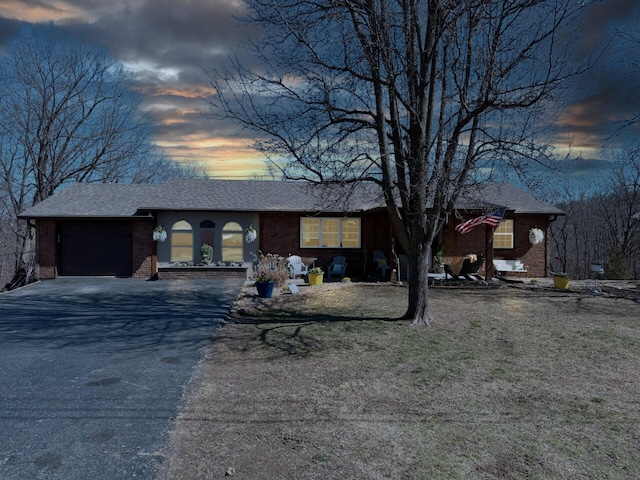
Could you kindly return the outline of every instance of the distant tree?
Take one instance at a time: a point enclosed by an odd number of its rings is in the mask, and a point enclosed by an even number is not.
[[[20,212],[52,195],[55,191],[66,184],[78,182],[114,182],[153,181],[170,166],[176,173],[181,170],[160,154],[151,141],[151,122],[140,113],[138,95],[134,92],[132,75],[104,50],[86,45],[64,36],[53,26],[23,28],[16,37],[8,42],[0,59],[0,183],[3,193],[1,198],[6,214],[15,219]],[[29,260],[21,257],[31,251],[31,231],[24,222],[8,222],[15,227],[16,265]]]
[[[571,188],[570,186],[564,185],[558,187],[555,193],[549,193],[546,198],[565,212],[565,216],[559,216],[551,225],[549,232],[549,238],[551,253],[551,271],[568,273],[573,278],[580,279],[589,277],[591,263],[604,263],[606,256],[606,229],[597,217],[597,201],[592,190]]]
[[[623,148],[615,157],[607,159],[607,168],[593,178],[593,182],[587,185],[581,190],[564,185],[556,185],[554,190],[547,191],[546,198],[553,202],[567,214],[559,218],[551,224],[550,239],[552,251],[552,270],[562,269],[575,278],[590,278],[590,264],[595,263],[605,264],[605,277],[618,279],[631,277],[636,278],[640,275],[640,146]]]
[[[640,254],[640,145],[632,148],[628,148],[621,152],[618,157],[610,160],[610,168],[600,182],[596,214],[598,222],[606,228],[608,250],[609,254],[610,274],[620,278],[628,278],[633,270],[636,275],[638,271],[637,260]],[[615,265],[616,269],[610,268]]]
[[[568,30],[588,3],[569,0],[304,0],[246,0],[250,13],[247,21],[263,29],[262,41],[252,45],[254,56],[244,51],[209,74],[217,95],[211,100],[215,117],[232,118],[257,132],[257,145],[288,177],[326,184],[371,181],[381,188],[400,248],[409,256],[409,300],[406,315],[415,324],[429,323],[427,272],[433,239],[447,221],[457,198],[473,179],[495,166],[518,165],[520,160],[541,159],[542,149],[534,135],[538,114],[550,112],[554,92],[570,74],[565,57],[575,36]]]
[[[621,27],[619,27],[615,33],[617,42],[616,46],[619,51],[623,53],[616,66],[621,70],[626,70],[628,74],[636,78],[640,72],[640,9],[632,15],[628,17]],[[637,127],[640,122],[640,111],[630,112],[627,111],[618,125],[621,130],[625,130],[629,127]]]

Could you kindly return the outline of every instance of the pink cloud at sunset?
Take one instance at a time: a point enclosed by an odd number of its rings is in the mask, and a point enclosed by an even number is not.
[[[252,138],[230,120],[214,120],[208,117],[209,107],[205,100],[215,94],[210,86],[206,71],[221,57],[232,51],[247,35],[249,27],[239,27],[235,17],[244,13],[242,2],[225,0],[113,0],[109,2],[78,0],[53,1],[39,0],[0,0],[0,49],[24,22],[51,22],[81,41],[102,46],[134,73],[137,91],[142,95],[142,109],[154,119],[157,130],[154,138],[159,146],[175,160],[202,163],[213,177],[251,177],[264,174],[265,164],[262,155],[251,148]],[[629,60],[640,61],[640,43],[631,42],[623,48],[611,46],[559,101],[564,102],[564,115],[552,125],[551,142],[561,151],[571,149],[589,157],[597,157],[612,123],[640,111],[640,97],[636,95],[640,74]],[[640,6],[636,0],[605,0],[595,4],[577,28],[579,41],[575,55],[581,58],[589,55],[601,45],[612,41],[613,32],[619,31],[640,14]]]

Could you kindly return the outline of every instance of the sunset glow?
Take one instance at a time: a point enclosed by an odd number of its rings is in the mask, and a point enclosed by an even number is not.
[[[88,2],[84,0],[0,0],[0,21],[4,22],[0,34],[0,49],[19,29],[22,23],[53,23],[63,31],[83,42],[104,47],[135,76],[135,92],[140,93],[142,111],[152,116],[156,128],[155,141],[173,160],[202,164],[213,178],[251,178],[267,175],[264,156],[251,147],[253,140],[231,120],[215,120],[207,116],[209,106],[206,101],[215,95],[206,72],[212,67],[217,59],[233,51],[240,42],[256,32],[237,23],[236,18],[246,12],[241,0],[186,1],[182,0],[111,0],[107,2]],[[575,90],[567,93],[564,115],[557,121],[550,119],[549,124],[553,129],[551,141],[559,156],[602,158],[602,147],[614,123],[640,110],[640,99],[636,94],[639,71],[622,67],[640,56],[640,39],[635,45],[632,41],[625,49],[612,49],[602,56],[607,60],[590,69]],[[612,41],[614,31],[623,29],[627,20],[640,13],[640,7],[636,0],[603,0],[590,9],[579,28],[580,40],[576,46],[576,58],[593,51],[600,44]],[[291,84],[303,87],[304,83],[295,77],[288,77]]]

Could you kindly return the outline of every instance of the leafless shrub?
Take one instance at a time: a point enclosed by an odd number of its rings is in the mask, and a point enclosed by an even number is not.
[[[270,253],[264,254],[259,250],[254,269],[254,276],[257,281],[274,281],[275,286],[281,287],[284,286],[286,281],[289,277],[289,271],[286,258],[279,255]]]

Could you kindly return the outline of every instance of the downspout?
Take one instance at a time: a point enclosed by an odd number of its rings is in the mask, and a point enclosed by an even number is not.
[[[549,276],[549,270],[550,260],[548,240],[549,238],[549,231],[552,223],[556,221],[559,215],[549,215],[549,225],[547,226],[547,230],[545,236],[545,257],[544,276],[547,277]]]
[[[157,244],[158,242],[154,240],[152,243],[152,254],[151,261],[152,259],[151,272],[151,279],[155,280],[159,279],[158,271],[157,254]],[[157,212],[153,212],[152,214],[154,229],[157,225]]]

